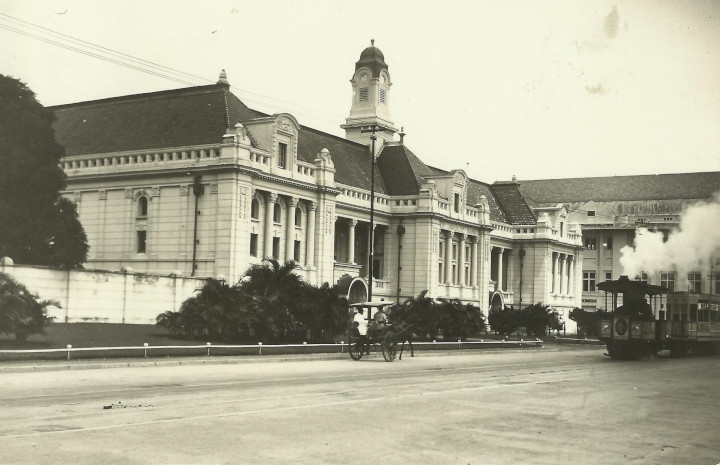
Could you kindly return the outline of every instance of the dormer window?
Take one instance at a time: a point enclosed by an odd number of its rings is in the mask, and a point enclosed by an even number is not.
[[[278,168],[285,169],[287,169],[287,144],[283,143],[279,143],[278,146]]]

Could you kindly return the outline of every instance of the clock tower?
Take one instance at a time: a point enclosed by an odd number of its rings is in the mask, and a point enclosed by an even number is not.
[[[396,130],[391,119],[389,108],[391,83],[387,65],[384,60],[384,55],[374,44],[374,40],[371,40],[371,46],[366,48],[361,54],[360,59],[356,62],[354,75],[350,81],[352,86],[352,102],[349,116],[341,127],[346,130],[346,138],[353,141],[364,144],[370,144],[370,133],[363,133],[360,129],[372,126],[377,126],[376,134],[378,138],[376,145],[376,155],[380,150],[383,143],[392,141]]]

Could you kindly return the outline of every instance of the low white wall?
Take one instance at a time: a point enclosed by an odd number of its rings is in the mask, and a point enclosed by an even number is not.
[[[92,322],[115,323],[154,324],[157,315],[166,311],[177,311],[184,300],[191,296],[204,285],[204,279],[175,276],[90,270],[65,270],[19,265],[0,265],[0,271],[8,274],[42,299],[51,299],[60,302],[62,308],[50,310],[49,316],[55,316],[55,322]]]

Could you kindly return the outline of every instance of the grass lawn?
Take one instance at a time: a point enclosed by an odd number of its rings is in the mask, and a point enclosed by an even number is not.
[[[31,335],[26,343],[20,344],[14,340],[14,336],[0,335],[0,349],[12,350],[17,349],[42,349],[65,348],[69,343],[75,348],[100,347],[143,346],[144,342],[152,346],[165,345],[198,345],[204,342],[193,340],[176,338],[172,337],[166,329],[152,325],[97,323],[54,323],[47,326],[45,335]]]

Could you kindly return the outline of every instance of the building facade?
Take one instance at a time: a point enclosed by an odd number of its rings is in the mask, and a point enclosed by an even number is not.
[[[694,173],[522,181],[520,190],[531,205],[538,207],[562,204],[568,209],[570,221],[581,225],[583,241],[582,292],[582,308],[591,311],[606,308],[604,293],[596,289],[596,284],[611,279],[615,280],[627,273],[620,262],[623,247],[634,246],[638,228],[661,232],[665,240],[680,228],[684,211],[689,207],[702,203],[718,202],[717,194],[720,190],[720,171]],[[699,295],[720,295],[720,255],[704,257],[704,263],[688,270],[679,270],[669,255],[661,269],[642,271],[629,279],[639,279],[651,284],[664,286],[671,292],[688,292]],[[712,241],[716,251],[720,242],[719,225],[709,221],[702,228],[707,232],[696,241]]]
[[[400,301],[428,289],[428,296],[456,298],[479,306],[487,313],[490,306],[548,304],[565,313],[580,304],[584,252],[580,226],[572,223],[566,207],[530,208],[515,181],[488,184],[472,179],[462,170],[430,167],[412,152],[394,125],[390,110],[392,80],[382,52],[373,45],[362,51],[351,80],[352,102],[343,138],[304,126],[289,113],[268,115],[249,108],[233,94],[223,71],[217,84],[56,106],[55,131],[67,154],[61,163],[69,178],[65,195],[75,201],[90,244],[87,268],[217,277],[236,283],[250,265],[259,264],[267,257],[299,263],[298,273],[311,284],[339,284],[353,301],[365,299],[369,285],[376,297]],[[371,135],[367,127],[375,127],[375,150],[371,157]],[[369,277],[369,255],[373,250],[373,278]],[[370,230],[371,196],[374,228]]]

